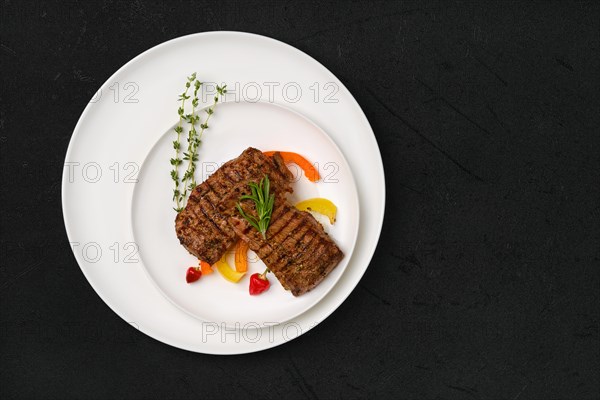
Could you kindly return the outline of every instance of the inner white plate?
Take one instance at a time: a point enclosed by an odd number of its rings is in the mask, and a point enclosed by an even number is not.
[[[208,32],[183,37],[158,45],[130,61],[104,83],[83,112],[73,133],[65,159],[62,186],[62,201],[65,226],[76,260],[89,283],[103,301],[132,327],[164,343],[194,352],[217,354],[240,354],[270,348],[287,342],[311,330],[339,307],[355,288],[366,270],[375,250],[382,227],[385,204],[385,181],[382,161],[374,134],[361,108],[339,79],[311,57],[289,45],[266,37],[239,32]],[[187,75],[194,70],[204,82],[227,83],[233,97],[247,101],[260,101],[283,105],[307,117],[328,134],[340,149],[349,164],[358,189],[360,216],[358,238],[347,267],[331,291],[312,307],[290,321],[263,329],[233,330],[213,322],[202,321],[177,307],[159,291],[149,278],[133,238],[131,203],[137,175],[150,150],[172,126],[177,96]],[[163,179],[164,170],[155,178]],[[370,296],[365,290],[357,294]]]
[[[295,297],[281,286],[273,275],[269,276],[271,288],[259,296],[250,296],[248,292],[249,277],[252,273],[265,271],[265,264],[251,252],[248,274],[238,283],[227,282],[217,271],[192,284],[185,283],[185,272],[189,266],[197,266],[198,261],[180,245],[174,230],[175,213],[172,200],[173,182],[169,174],[171,167],[168,161],[173,155],[172,142],[176,136],[172,128],[167,131],[152,149],[142,166],[135,189],[132,203],[133,233],[143,265],[160,291],[177,306],[201,320],[222,323],[229,327],[262,327],[287,321],[309,309],[331,290],[348,265],[358,232],[359,216],[358,197],[350,168],[337,146],[321,129],[299,114],[277,105],[266,103],[226,103],[218,105],[200,146],[196,179],[200,183],[225,162],[237,156],[250,145],[263,151],[273,150],[292,151],[302,154],[318,168],[322,180],[316,183],[310,182],[294,164],[288,165],[294,174],[294,191],[289,198],[292,204],[308,198],[323,197],[333,201],[338,207],[337,222],[331,226],[326,218],[319,218],[326,231],[346,255],[335,269],[313,290],[299,297]],[[229,251],[229,263],[233,267],[233,252]]]

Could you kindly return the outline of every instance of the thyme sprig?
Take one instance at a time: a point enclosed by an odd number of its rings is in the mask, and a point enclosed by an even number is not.
[[[271,219],[275,195],[270,192],[270,183],[268,175],[264,175],[259,184],[252,182],[249,183],[252,195],[244,195],[240,197],[240,201],[246,199],[254,201],[257,215],[257,217],[245,213],[241,206],[240,202],[236,203],[236,207],[243,218],[247,220],[249,224],[259,231],[264,239],[266,240],[266,233]]]
[[[203,83],[196,79],[196,74],[195,72],[187,78],[184,92],[179,95],[178,100],[180,104],[178,108],[179,121],[174,130],[177,134],[176,139],[172,142],[175,153],[174,157],[169,160],[173,168],[171,171],[171,177],[174,182],[173,197],[175,204],[174,210],[178,212],[182,211],[185,205],[188,195],[196,186],[195,174],[198,157],[198,148],[201,142],[202,134],[208,127],[208,121],[213,114],[217,104],[227,92],[226,85],[222,86],[216,85],[216,94],[212,105],[205,110],[207,115],[204,121],[200,125],[200,131],[196,128],[201,116],[196,112],[199,104],[198,93]],[[180,158],[181,142],[181,135],[184,129],[184,122],[190,125],[187,140],[188,144],[187,151],[183,153],[183,158]],[[185,109],[186,101],[192,97],[192,108],[189,114],[185,114]],[[184,161],[188,161],[186,169],[180,181],[179,168]],[[189,90],[193,85],[193,97],[189,95]]]
[[[187,140],[188,144],[187,152],[182,153],[184,154],[183,160],[188,161],[188,165],[182,178],[183,190],[183,198],[187,199],[188,188],[190,192],[195,186],[188,185],[188,181],[191,179],[195,183],[194,177],[195,169],[195,163],[198,159],[197,152],[198,145],[200,144],[200,140],[197,134],[196,125],[200,118],[200,116],[196,114],[196,108],[198,105],[198,92],[202,84],[199,80],[194,81],[194,96],[192,100],[192,108],[191,113],[185,116],[185,120],[189,123],[190,127]]]
[[[197,80],[195,71],[191,76],[187,77],[187,79],[184,92],[179,95],[178,101],[180,101],[180,105],[178,109],[179,120],[178,124],[174,129],[177,135],[176,140],[172,142],[175,153],[175,157],[170,159],[170,164],[174,167],[171,171],[171,177],[174,182],[173,197],[173,201],[175,201],[175,205],[174,209],[179,212],[183,209],[182,205],[184,198],[180,190],[180,182],[178,168],[182,161],[182,160],[179,156],[179,152],[181,147],[180,138],[183,131],[183,122],[186,118],[184,113],[186,100],[190,98],[188,92],[193,82]]]
[[[198,155],[197,153],[204,131],[209,128],[208,122],[213,114],[216,106],[219,101],[227,92],[226,85],[222,87],[217,84],[216,89],[217,93],[214,97],[212,105],[205,110],[207,115],[203,123],[201,123],[199,133],[195,128],[195,124],[199,121],[200,116],[195,114],[194,110],[198,103],[195,91],[195,97],[192,103],[193,108],[191,114],[186,117],[191,126],[188,137],[188,151],[184,155],[183,159],[188,161],[188,165],[183,177],[182,181],[184,188],[184,192],[183,197],[186,198],[188,191],[190,192],[196,187],[195,172],[198,159]]]

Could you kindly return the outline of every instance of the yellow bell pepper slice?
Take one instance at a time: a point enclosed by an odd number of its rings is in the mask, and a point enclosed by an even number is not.
[[[220,274],[227,280],[231,282],[236,283],[240,281],[245,274],[245,272],[239,272],[231,268],[227,262],[224,255],[215,265]]]
[[[327,199],[323,198],[314,198],[310,199],[304,200],[296,204],[296,208],[302,211],[313,211],[321,214],[329,218],[330,223],[333,224],[335,223],[336,219],[337,208],[334,203]]]

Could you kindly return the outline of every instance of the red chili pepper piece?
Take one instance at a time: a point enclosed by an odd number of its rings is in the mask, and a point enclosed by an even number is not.
[[[199,280],[202,275],[201,269],[198,267],[189,267],[186,274],[186,281],[187,283],[191,283],[196,281]]]
[[[266,274],[270,271],[268,269],[262,274],[256,273],[250,276],[250,282],[249,291],[250,295],[257,295],[262,293],[267,290],[270,286],[270,281],[266,278]]]

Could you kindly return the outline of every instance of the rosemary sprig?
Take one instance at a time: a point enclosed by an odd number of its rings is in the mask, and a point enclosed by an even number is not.
[[[183,209],[182,204],[184,197],[180,190],[180,185],[178,169],[180,164],[182,163],[182,159],[179,156],[180,146],[180,139],[183,128],[183,122],[185,118],[184,112],[185,106],[185,102],[189,99],[188,92],[192,82],[196,80],[196,73],[194,72],[191,76],[187,78],[186,87],[185,91],[179,96],[178,101],[180,101],[180,106],[178,107],[179,123],[174,129],[177,135],[176,140],[172,142],[175,153],[175,157],[170,159],[170,164],[174,167],[171,171],[171,177],[174,182],[173,197],[173,201],[175,201],[175,211],[179,212]]]
[[[246,199],[254,201],[258,218],[245,213],[239,201],[236,206],[242,217],[246,219],[248,223],[260,232],[266,241],[266,233],[271,219],[275,195],[270,192],[270,182],[267,174],[263,178],[258,185],[254,182],[249,183],[252,195],[244,195],[240,197],[240,201]]]
[[[192,112],[187,119],[191,126],[188,138],[188,149],[187,153],[184,153],[184,160],[188,160],[188,165],[183,177],[182,181],[184,188],[184,192],[183,197],[186,198],[188,191],[191,192],[196,186],[195,173],[198,156],[197,152],[204,132],[209,127],[208,122],[213,114],[216,106],[219,101],[227,92],[225,84],[223,87],[217,85],[216,89],[217,93],[214,98],[213,104],[205,110],[207,115],[203,123],[200,124],[200,131],[198,132],[195,128],[195,123],[199,121],[200,116],[194,114],[194,109],[198,103],[195,90],[195,97],[192,102],[193,108]]]

